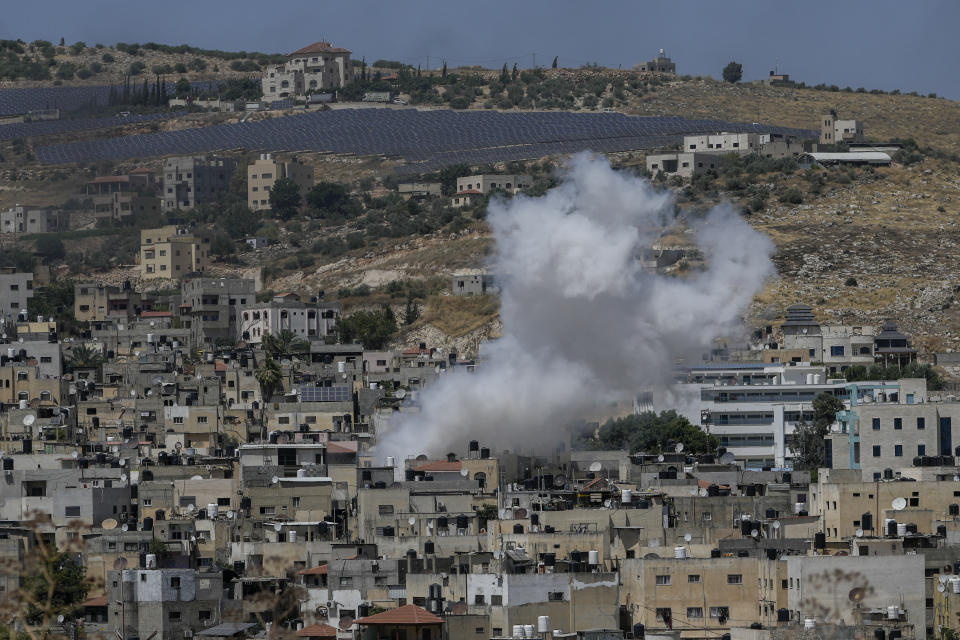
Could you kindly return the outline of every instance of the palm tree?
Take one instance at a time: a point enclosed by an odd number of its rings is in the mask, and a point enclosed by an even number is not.
[[[85,344],[80,344],[72,348],[68,363],[73,369],[98,367],[104,363],[104,357],[100,351]]]
[[[280,367],[276,361],[271,358],[267,358],[261,366],[255,371],[255,376],[261,387],[262,396],[263,402],[267,402],[281,385],[282,379],[282,372]]]
[[[299,337],[292,331],[288,329],[284,329],[275,335],[269,333],[263,337],[262,344],[263,350],[272,358],[276,358],[284,355],[308,352],[310,347],[309,342]]]

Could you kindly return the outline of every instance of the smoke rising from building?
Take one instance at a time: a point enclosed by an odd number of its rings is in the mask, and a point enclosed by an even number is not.
[[[561,183],[543,196],[490,201],[488,217],[497,249],[490,268],[501,284],[502,339],[485,344],[476,373],[446,372],[420,395],[421,412],[397,415],[377,446],[378,456],[436,455],[462,449],[466,440],[476,439],[495,450],[520,447],[545,452],[557,447],[563,427],[585,415],[597,414],[618,401],[629,400],[639,389],[669,384],[675,361],[701,354],[719,336],[736,332],[745,308],[772,273],[773,242],[747,225],[729,205],[719,206],[702,215],[690,216],[684,223],[705,255],[706,267],[683,278],[645,271],[640,256],[674,220],[675,208],[671,194],[653,189],[648,181],[613,170],[604,159],[580,153],[571,160],[561,175]]]

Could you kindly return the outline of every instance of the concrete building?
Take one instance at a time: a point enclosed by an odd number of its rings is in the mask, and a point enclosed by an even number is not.
[[[235,167],[235,161],[229,158],[215,156],[205,157],[186,156],[167,159],[164,163],[161,195],[164,211],[187,210],[194,208],[199,203],[214,201],[220,193],[227,190]]]
[[[223,580],[221,572],[198,572],[193,569],[172,569],[142,568],[108,572],[109,623],[127,638],[133,637],[146,638],[155,633],[158,640],[179,640],[219,624],[223,594]]]
[[[820,131],[820,144],[837,144],[843,142],[861,142],[865,141],[863,123],[856,120],[839,120],[835,111],[822,116]]]
[[[0,322],[15,322],[22,312],[26,312],[29,299],[34,295],[33,282],[33,273],[25,272],[17,272],[15,268],[9,267],[0,267]]]
[[[522,189],[531,187],[532,179],[529,175],[500,174],[482,174],[457,178],[457,193],[467,193],[476,191],[485,196],[495,190],[502,190],[514,194],[519,193]]]
[[[452,277],[452,295],[463,296],[485,295],[493,293],[497,293],[499,289],[496,285],[494,276],[490,274],[454,274]]]
[[[118,221],[132,215],[158,215],[161,210],[161,202],[156,193],[159,188],[153,172],[148,169],[137,169],[126,175],[108,176],[99,176],[85,185],[84,195],[93,201],[95,215],[98,219],[107,219]]]
[[[284,178],[291,180],[299,187],[301,197],[305,197],[310,188],[314,185],[314,167],[295,161],[283,161],[275,160],[271,154],[260,154],[259,159],[247,168],[248,207],[252,210],[263,210],[270,209],[269,193],[277,179]]]
[[[815,166],[825,167],[830,166],[888,166],[892,163],[892,159],[887,153],[874,151],[853,151],[849,152],[815,152],[802,154],[797,162],[800,167],[806,169]]]
[[[252,300],[239,310],[240,317],[236,329],[236,338],[251,344],[259,344],[266,335],[288,330],[305,339],[329,339],[336,335],[337,323],[340,316],[340,303],[327,303],[314,298],[307,302],[301,301],[297,294],[283,293],[275,296],[270,302],[258,303]]]
[[[187,277],[183,281],[181,287],[181,303],[177,313],[182,326],[191,330],[194,345],[211,345],[220,340],[232,341],[237,334],[239,309],[256,302],[255,281],[251,279],[225,278]]]
[[[161,278],[178,279],[190,274],[204,271],[210,261],[210,236],[202,231],[192,232],[185,228],[174,225],[155,229],[145,229],[141,231],[140,256],[140,274],[142,279],[157,279]]]
[[[674,174],[688,178],[696,174],[712,170],[716,171],[719,164],[718,154],[703,152],[681,152],[679,153],[656,154],[646,155],[646,169],[654,176],[662,172],[666,174]]]
[[[635,65],[634,69],[641,72],[661,74],[676,74],[676,64],[670,58],[666,56],[664,49],[660,49],[656,58],[652,60]]]
[[[76,319],[81,322],[88,322],[112,320],[123,322],[128,321],[138,315],[141,303],[141,295],[137,292],[127,282],[119,288],[101,283],[79,283],[74,285],[74,314]]]
[[[0,212],[0,233],[44,233],[69,230],[69,217],[62,211],[51,209],[33,208],[23,205],[17,205],[5,211]]]
[[[407,200],[413,199],[418,201],[433,197],[438,197],[442,196],[442,184],[438,182],[430,183],[416,182],[400,183],[397,188],[400,195]]]
[[[264,100],[272,100],[304,95],[343,87],[353,80],[353,70],[349,51],[342,48],[334,47],[328,42],[316,42],[287,55],[287,60],[284,64],[270,66],[265,70],[261,82]]]
[[[781,327],[783,334],[782,346],[784,350],[801,352],[803,356],[795,356],[790,360],[822,363],[832,375],[841,373],[850,365],[863,365],[868,366],[875,361],[874,347],[875,331],[873,326],[822,325],[817,321],[810,305],[796,304],[787,307],[786,318]]]

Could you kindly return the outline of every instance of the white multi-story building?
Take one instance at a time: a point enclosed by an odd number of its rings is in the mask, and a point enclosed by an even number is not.
[[[847,393],[846,382],[842,380],[827,380],[825,368],[802,365],[749,363],[715,363],[686,369],[681,389],[687,386],[696,394],[698,412],[687,417],[721,439],[721,445],[749,468],[769,466],[779,467],[790,466],[793,455],[790,447],[796,426],[802,421],[809,423],[813,420],[813,400],[819,393],[829,393],[845,399]]]
[[[327,336],[335,335],[340,308],[338,303],[324,303],[313,300],[303,303],[295,293],[282,293],[277,295],[269,302],[245,305],[239,313],[238,330],[238,338],[250,344],[259,344],[266,335],[288,330],[305,339],[313,338],[322,339]]]
[[[302,48],[289,54],[285,63],[268,67],[265,71],[262,80],[262,88],[265,100],[273,100],[305,95],[309,92],[327,91],[343,87],[351,81],[353,73],[349,50],[332,46],[329,42],[321,41]]]

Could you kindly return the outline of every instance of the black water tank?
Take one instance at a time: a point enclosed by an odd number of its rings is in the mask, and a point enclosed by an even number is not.
[[[550,525],[546,525],[544,528],[544,532],[550,534],[551,534],[555,532],[555,528],[554,527]]]
[[[907,532],[911,534],[917,534],[918,532],[918,526],[914,523],[907,523],[906,528]]]
[[[458,515],[456,519],[456,525],[457,529],[467,529],[469,521],[467,516],[463,515]]]
[[[782,475],[782,482],[788,484],[792,483],[792,473],[790,472],[784,472]]]
[[[751,484],[745,486],[745,495],[749,497],[752,497],[756,495],[756,486]]]
[[[737,552],[737,557],[739,557],[744,558],[749,557],[749,551],[745,550],[741,550]]]
[[[773,519],[777,518],[777,510],[773,509],[766,509],[765,513],[765,517],[768,519]]]
[[[777,550],[771,547],[766,549],[766,554],[768,559],[771,560],[776,560],[777,558]]]
[[[544,553],[543,556],[544,566],[555,566],[556,558],[556,553]]]
[[[640,499],[636,504],[639,509],[649,509],[650,507],[650,501],[646,499]]]
[[[897,537],[897,524],[895,520],[890,520],[886,526],[886,535],[889,537]]]
[[[434,542],[430,541],[426,541],[424,544],[424,553],[427,555],[433,555],[435,552],[435,546]]]
[[[954,516],[960,515],[960,505],[955,503],[948,506],[949,515]]]
[[[469,443],[469,451],[471,452],[480,451],[479,442],[475,440],[471,440]]]
[[[371,470],[367,469],[365,469],[361,471],[361,480],[364,482],[368,482],[372,480],[372,474]]]
[[[446,517],[439,517],[437,521],[437,525],[439,529],[447,529],[449,526],[448,518]]]
[[[873,517],[871,513],[865,513],[861,515],[861,527],[864,531],[873,530],[873,523],[872,519]]]
[[[571,562],[578,563],[581,561],[581,552],[577,550],[572,550],[569,554]]]
[[[720,492],[719,486],[715,484],[712,484],[707,487],[708,496],[714,497],[719,496],[719,490]]]
[[[252,507],[252,502],[251,498],[247,497],[241,497],[240,501],[240,505],[241,509],[248,510]]]
[[[789,610],[785,608],[782,608],[777,610],[777,622],[790,622],[790,614]]]
[[[383,536],[386,537],[394,537],[395,530],[392,526],[388,526],[383,528]]]
[[[544,474],[542,477],[542,488],[545,490],[553,489],[554,477],[552,474]]]
[[[406,469],[405,472],[405,480],[409,482],[410,481],[414,481],[415,477],[415,471],[412,469]]]
[[[205,509],[199,509],[197,512],[197,519],[202,520],[208,519],[207,518],[207,510]]]
[[[513,527],[513,533],[516,534],[521,534],[524,532],[524,528],[522,524],[515,524]]]
[[[14,462],[13,458],[3,458],[2,467],[4,471],[10,471],[14,469]]]
[[[490,449],[488,448],[481,448],[480,451],[480,458],[483,459],[489,459],[490,457]]]
[[[826,538],[825,533],[821,532],[816,532],[814,540],[814,549],[825,549],[826,543]]]
[[[915,456],[914,458],[913,456],[913,466],[922,466],[923,459],[919,456]],[[878,630],[882,632],[882,629]]]
[[[741,534],[746,537],[750,536],[751,532],[753,529],[753,523],[749,520],[741,520]]]
[[[374,488],[377,489],[385,489],[387,486],[385,482],[386,481],[378,481],[374,483]]]
[[[947,527],[944,525],[938,525],[937,528],[937,535],[940,537],[946,537],[947,533]]]
[[[900,629],[891,629],[888,635],[888,640],[897,640],[902,637],[902,633]]]
[[[711,558],[720,558],[722,554],[721,553],[720,549],[714,548],[715,549],[711,549]]]
[[[28,438],[22,441],[22,453],[27,454],[32,454],[32,439]]]
[[[874,630],[874,640],[885,640],[886,634],[885,635],[885,630],[882,628],[878,628]]]
[[[417,558],[417,551],[414,549],[409,549],[406,553],[407,557],[413,559]]]

